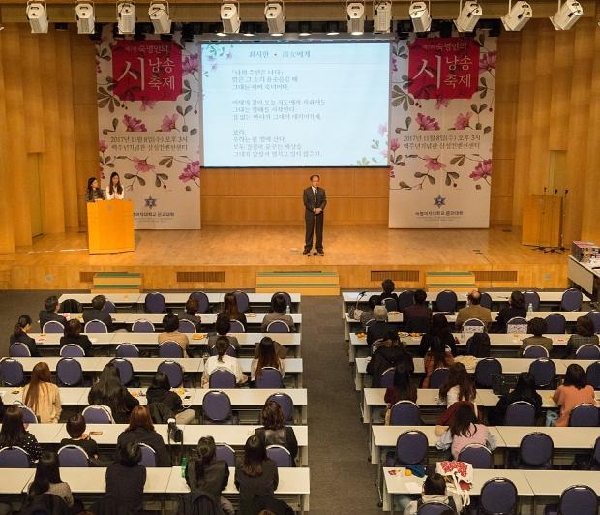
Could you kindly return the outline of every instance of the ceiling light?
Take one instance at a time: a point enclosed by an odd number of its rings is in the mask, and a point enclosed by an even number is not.
[[[556,30],[569,30],[574,24],[583,14],[583,9],[580,3],[576,0],[568,0],[561,4],[561,0],[558,0],[558,7],[557,11],[550,19]]]
[[[456,27],[459,32],[472,32],[476,26],[477,22],[482,15],[482,9],[479,3],[475,0],[467,0],[462,7],[461,11],[458,18],[454,20]]]
[[[271,0],[267,0],[265,4],[264,14],[268,27],[269,33],[274,36],[282,36],[285,32],[285,10],[283,1]]]
[[[26,14],[30,24],[32,33],[48,33],[48,21],[45,3],[44,1],[28,0],[26,8]]]
[[[510,0],[509,1],[509,12],[500,18],[506,31],[520,31],[532,16],[532,10],[530,5],[525,1],[518,1],[512,7]]]
[[[122,2],[117,2],[117,22],[118,30],[119,34],[135,34],[135,6],[133,2],[126,1]]]
[[[374,21],[374,33],[389,33],[392,17],[392,0],[376,0],[373,5],[374,13],[373,17]]]
[[[154,27],[154,34],[166,34],[170,33],[171,27],[171,20],[169,14],[169,6],[167,1],[151,1],[148,13]]]
[[[431,29],[432,20],[428,4],[423,1],[414,1],[410,4],[409,11],[409,15],[415,32],[427,32]]]
[[[221,7],[221,19],[223,23],[223,32],[226,34],[235,34],[239,33],[240,29],[239,4],[238,2],[229,2],[225,1]]]
[[[364,34],[365,14],[365,6],[364,2],[347,2],[346,6],[347,22],[347,32],[353,35],[360,35]]]
[[[75,10],[77,29],[78,34],[93,34],[95,31],[95,21],[94,4],[90,1],[82,1],[76,3]]]

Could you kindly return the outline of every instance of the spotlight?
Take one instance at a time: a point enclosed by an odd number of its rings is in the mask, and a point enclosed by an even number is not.
[[[580,3],[576,0],[566,0],[561,6],[561,1],[558,0],[558,8],[555,14],[550,19],[556,30],[569,30],[583,14],[583,9]]]
[[[75,10],[77,29],[78,34],[94,34],[95,30],[95,25],[94,27],[95,19],[94,6],[93,2],[86,1],[76,2]]]
[[[432,19],[430,13],[429,6],[423,1],[414,1],[410,4],[409,13],[414,31],[415,32],[427,32],[431,29]]]
[[[45,3],[44,1],[28,0],[26,8],[26,14],[30,24],[32,33],[48,33],[48,21]]]
[[[148,13],[154,27],[154,34],[166,34],[170,33],[171,27],[171,20],[169,14],[169,6],[167,1],[152,1],[150,5]]]
[[[509,1],[509,11],[506,15],[501,17],[501,20],[506,31],[520,31],[532,16],[532,10],[529,4],[525,1],[517,1],[514,6],[511,6],[510,0]]]
[[[365,6],[364,2],[347,2],[346,6],[347,22],[347,32],[353,35],[361,35],[364,33],[365,15]]]
[[[264,14],[268,27],[269,33],[274,36],[282,36],[285,32],[285,10],[283,1],[273,0],[266,0]]]
[[[134,2],[124,1],[117,3],[117,22],[118,30],[119,34],[135,34],[135,7]]]
[[[239,4],[238,2],[229,2],[225,1],[221,7],[221,19],[223,23],[223,32],[226,34],[235,34],[239,33],[240,29]]]
[[[374,21],[374,33],[389,33],[392,16],[392,0],[376,0],[373,5],[374,13],[373,17]]]
[[[474,29],[477,22],[482,15],[482,8],[476,0],[467,0],[462,7],[461,11],[458,18],[454,20],[456,27],[459,32],[472,32]]]

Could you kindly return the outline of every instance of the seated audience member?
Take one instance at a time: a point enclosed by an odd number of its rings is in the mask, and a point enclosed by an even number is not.
[[[243,462],[236,467],[234,483],[239,492],[240,514],[247,514],[254,513],[253,508],[256,497],[273,497],[279,483],[278,468],[276,463],[267,457],[265,444],[256,435],[252,435],[248,439],[245,445]]]
[[[387,409],[388,409],[398,402],[406,400],[416,403],[417,399],[417,389],[411,382],[410,377],[410,373],[403,362],[402,364],[397,365],[394,373],[393,386],[386,388],[384,396],[384,400]]]
[[[374,319],[374,308],[378,305],[379,297],[378,295],[371,295],[368,301],[368,308],[361,312],[360,317],[360,321],[365,330],[367,329],[367,324],[370,320]]]
[[[298,444],[292,427],[285,426],[285,422],[283,410],[277,402],[271,401],[267,401],[261,411],[261,421],[262,427],[255,430],[256,436],[263,442],[265,446],[274,445],[280,445],[286,448],[291,455],[293,467],[294,466],[298,451]]]
[[[462,330],[462,326],[467,319],[474,318],[481,320],[485,325],[487,331],[492,323],[491,310],[480,305],[481,299],[481,293],[477,290],[473,290],[467,295],[468,306],[459,310],[455,323],[455,326],[458,331]]]
[[[412,356],[407,352],[395,331],[390,331],[385,334],[382,342],[376,349],[372,357],[367,366],[367,373],[371,375],[373,379],[372,384],[373,387],[380,387],[380,375],[390,368],[394,368],[400,364],[404,365],[409,374],[413,374],[414,368]]]
[[[507,322],[514,317],[526,317],[527,311],[526,313],[525,299],[524,294],[520,291],[513,291],[509,300],[509,305],[500,309],[496,317],[497,332],[506,333],[507,329]]]
[[[90,459],[98,459],[99,453],[97,442],[91,438],[89,434],[85,433],[86,429],[86,422],[84,418],[79,412],[69,418],[66,424],[66,430],[70,438],[63,438],[60,443],[61,446],[70,445],[75,445],[82,448],[86,453]]]
[[[31,330],[32,318],[28,315],[21,315],[14,327],[13,333],[10,337],[10,345],[17,343],[21,343],[27,346],[32,357],[40,357],[41,355],[37,347],[35,339],[31,338],[27,333]]]
[[[586,316],[581,316],[577,318],[576,333],[571,335],[567,343],[566,353],[565,358],[574,358],[578,348],[584,345],[599,345],[599,339],[598,335],[594,333],[594,326],[592,320]]]
[[[441,313],[437,313],[432,316],[432,320],[430,328],[428,332],[422,336],[419,348],[419,355],[424,357],[430,349],[431,345],[435,338],[439,338],[439,339],[445,347],[449,347],[453,355],[457,355],[456,341],[449,324],[445,315]]]
[[[64,326],[66,326],[67,320],[66,318],[58,313],[60,305],[57,296],[53,295],[46,298],[45,303],[45,309],[39,312],[39,317],[40,329],[43,331],[44,324],[49,321],[52,320],[58,321],[60,323]]]
[[[153,377],[151,386],[146,390],[146,398],[149,405],[153,403],[163,403],[173,414],[177,423],[185,425],[193,423],[196,417],[195,411],[190,408],[184,408],[181,398],[176,392],[171,391],[171,387],[168,376],[162,372],[157,372]]]
[[[492,451],[496,446],[493,436],[485,425],[477,423],[477,418],[473,406],[468,403],[462,403],[456,410],[452,421],[447,431],[448,434],[442,436],[436,445],[440,448],[445,448],[450,447],[453,459],[457,460],[460,453],[467,445],[474,444],[479,444],[487,446]],[[446,443],[451,436],[451,444]]]
[[[142,457],[142,453],[139,445],[134,441],[130,441],[117,448],[117,462],[108,465],[105,474],[106,494],[110,495],[114,503],[118,510],[115,515],[132,515],[142,512],[143,506],[143,492],[146,480],[146,468],[140,464]]]
[[[36,472],[32,483],[29,488],[29,496],[49,494],[61,497],[70,508],[74,505],[74,499],[69,484],[61,480],[58,456],[56,452],[50,451],[44,451],[41,456],[36,468]]]
[[[426,354],[424,358],[424,364],[425,376],[422,382],[422,388],[429,388],[430,378],[434,371],[440,368],[450,368],[454,363],[454,358],[449,350],[446,349],[439,338],[434,338],[432,342],[430,350]]]
[[[156,466],[163,467],[171,467],[171,461],[163,437],[155,431],[148,407],[138,405],[133,408],[130,417],[129,427],[117,437],[117,449],[125,447],[129,442],[144,443],[148,445],[155,451],[156,457]]]
[[[83,315],[84,324],[92,320],[98,320],[102,321],[106,325],[108,332],[112,332],[114,330],[113,323],[110,313],[103,311],[104,307],[106,303],[106,297],[103,295],[96,295],[92,300],[91,304],[92,308],[88,310],[84,310]]]
[[[158,335],[158,341],[159,345],[167,341],[172,341],[181,346],[184,352],[184,357],[186,354],[190,357],[194,357],[189,348],[189,341],[188,336],[184,333],[179,332],[179,318],[174,313],[167,313],[163,318],[163,322],[164,332]]]
[[[417,511],[424,503],[435,502],[446,504],[451,513],[461,513],[462,507],[462,499],[460,495],[452,495],[447,492],[445,477],[433,470],[429,470],[423,485],[422,493],[420,499],[410,501],[404,510],[404,515],[416,515]]]
[[[230,345],[235,348],[236,354],[239,353],[240,347],[237,337],[229,335],[231,325],[228,316],[224,313],[219,313],[217,317],[215,324],[216,335],[211,333],[208,340],[209,351],[212,355],[216,352],[215,345],[218,337],[226,337]]]
[[[228,515],[234,515],[235,511],[230,501],[222,495],[223,491],[227,486],[229,475],[229,469],[227,463],[224,461],[216,459],[216,445],[213,436],[203,436],[198,441],[196,451],[197,457],[192,459],[187,462],[186,473],[186,480],[192,492],[197,491],[201,491],[210,495],[215,499],[219,499],[223,511]]]
[[[89,357],[93,355],[92,350],[92,343],[86,334],[82,334],[83,327],[80,321],[76,318],[72,318],[66,323],[64,331],[64,336],[61,337],[60,342],[61,347],[68,344],[74,344],[79,346],[83,349],[85,356]]]
[[[523,356],[525,350],[528,346],[535,345],[539,345],[545,347],[548,351],[549,356],[553,347],[553,340],[550,338],[542,336],[547,330],[547,324],[546,320],[540,317],[535,317],[528,321],[528,333],[534,335],[523,339],[522,344],[519,350],[519,356]]]
[[[427,293],[422,289],[418,289],[413,293],[414,300],[414,304],[407,306],[403,312],[403,318],[407,332],[424,332],[428,331],[431,323],[431,319],[433,314],[431,309],[427,305]]]
[[[226,354],[229,344],[227,338],[223,337],[218,337],[216,343],[217,355],[209,357],[204,364],[204,372],[202,376],[201,387],[204,388],[209,388],[209,381],[210,375],[217,370],[226,370],[230,372],[235,376],[237,385],[247,383],[248,377],[243,374],[238,358],[230,356]]]
[[[479,358],[490,357],[491,353],[491,341],[488,333],[482,332],[484,333],[473,333],[468,339],[465,346],[465,355],[473,356]]]
[[[20,447],[28,453],[31,462],[37,461],[40,457],[42,453],[42,449],[35,436],[27,431],[24,426],[22,411],[17,405],[10,405],[5,408],[4,416],[0,430],[0,448],[5,447]]]
[[[559,417],[554,424],[558,427],[565,427],[569,425],[569,419],[571,411],[574,407],[580,404],[595,404],[595,398],[593,386],[586,384],[586,374],[583,368],[578,364],[570,364],[567,368],[563,384],[559,386],[554,393],[553,400],[560,409]]]
[[[506,395],[502,395],[498,401],[494,409],[489,412],[489,421],[491,425],[503,425],[505,422],[505,416],[507,407],[515,402],[524,401],[530,403],[535,409],[535,415],[536,419],[541,416],[542,398],[537,392],[535,386],[535,380],[532,374],[528,372],[524,372],[519,375],[515,389],[511,391]]]
[[[177,317],[181,320],[186,319],[193,323],[195,325],[196,331],[201,331],[201,317],[197,315],[198,307],[198,302],[196,298],[190,296],[186,302],[185,308],[185,312]]]
[[[35,365],[32,371],[30,383],[24,387],[22,394],[22,400],[25,405],[32,409],[41,423],[58,423],[62,409],[59,388],[51,382],[51,374],[48,365],[44,362],[40,362]]]
[[[285,313],[287,305],[285,296],[279,293],[274,295],[271,302],[271,312],[264,315],[261,325],[261,332],[266,332],[269,323],[278,320],[285,322],[291,332],[295,332],[295,327],[293,319],[291,315]]]
[[[91,388],[88,397],[88,404],[95,405],[106,405],[111,409],[112,415],[116,423],[129,423],[129,418],[133,408],[139,404],[137,400],[121,382],[118,368],[114,364],[109,362],[105,366],[97,382]]]
[[[223,312],[228,316],[229,320],[237,320],[241,322],[246,330],[247,326],[247,319],[245,314],[239,311],[236,297],[233,292],[227,292],[224,297],[224,307]]]
[[[367,331],[367,343],[370,347],[378,340],[382,340],[385,335],[390,331],[395,330],[394,325],[387,323],[387,311],[385,307],[381,306],[376,306],[374,310],[374,323],[370,324]]]
[[[382,292],[379,296],[378,303],[381,304],[385,299],[390,298],[395,300],[397,306],[398,300],[398,295],[394,291],[395,287],[395,283],[390,279],[385,279],[381,284]]]
[[[257,354],[251,363],[251,379],[253,380],[262,376],[262,367],[272,367],[277,369],[281,372],[282,378],[285,374],[285,360],[281,359],[277,356],[276,349],[273,340],[269,337],[266,336],[261,339],[258,345]]]
[[[459,401],[466,401],[475,404],[476,394],[476,389],[474,384],[468,375],[464,364],[457,362],[450,367],[449,374],[446,380],[439,390],[438,398],[440,403],[444,404],[448,407]]]

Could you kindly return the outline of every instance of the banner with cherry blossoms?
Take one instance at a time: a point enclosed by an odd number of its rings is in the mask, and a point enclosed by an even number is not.
[[[492,145],[493,139],[496,39],[481,33],[472,38],[421,38],[393,43],[390,107],[389,154],[390,172],[389,228],[474,228],[489,227],[492,168]]]
[[[135,229],[200,229],[200,157],[199,72],[198,48],[193,42],[181,46],[173,41],[152,40],[138,41],[112,39],[112,30],[104,30],[102,40],[97,46],[97,90],[99,129],[99,155],[102,187],[107,187],[112,172],[118,172],[125,191],[125,197],[134,201]]]

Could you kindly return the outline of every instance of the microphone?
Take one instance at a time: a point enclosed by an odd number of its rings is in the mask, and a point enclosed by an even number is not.
[[[356,320],[360,320],[360,314],[363,312],[357,308],[360,300],[366,295],[367,291],[365,290],[358,293],[354,309],[350,308],[349,312],[349,316],[354,319]]]
[[[183,434],[182,430],[177,427],[175,418],[169,418],[167,421],[168,430],[167,428],[168,435],[168,439],[173,441],[177,443],[183,443]]]

